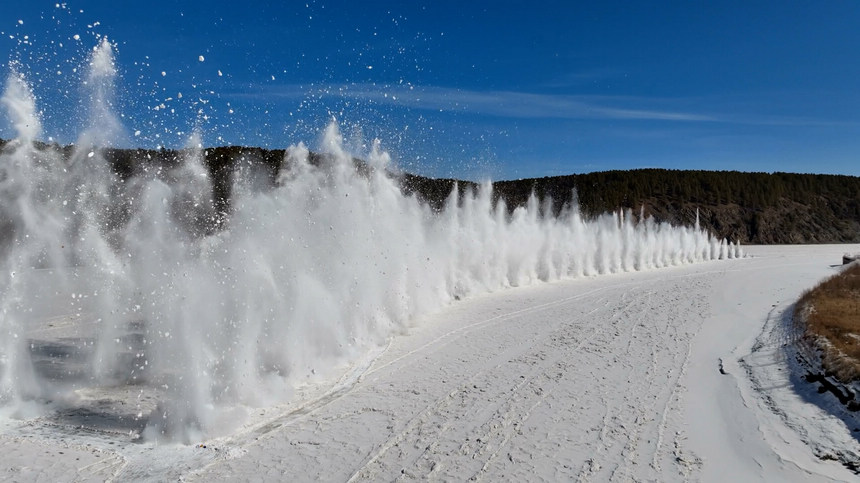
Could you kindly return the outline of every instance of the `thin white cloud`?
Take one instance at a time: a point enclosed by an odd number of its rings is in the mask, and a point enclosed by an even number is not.
[[[578,119],[643,119],[677,121],[714,121],[711,117],[690,113],[641,109],[630,107],[616,107],[602,103],[589,96],[582,96],[528,93],[507,91],[490,91],[484,92],[435,87],[382,89],[364,86],[357,86],[341,91],[344,97],[369,100],[379,103],[397,104],[419,109],[450,111],[513,118]]]
[[[717,120],[709,116],[691,113],[620,107],[611,104],[630,103],[631,98],[600,97],[528,93],[507,91],[490,91],[484,92],[438,87],[422,87],[394,85],[355,84],[339,86],[311,86],[285,85],[268,87],[259,92],[231,94],[235,97],[260,99],[273,98],[302,99],[310,96],[323,98],[330,97],[368,101],[381,104],[433,111],[447,111],[509,118],[552,119],[598,119],[688,121],[712,121]]]
[[[519,119],[551,119],[642,120],[693,123],[712,122],[734,124],[780,126],[844,126],[852,123],[791,116],[730,112],[722,114],[707,114],[676,108],[682,103],[687,106],[708,104],[707,99],[672,99],[625,96],[605,96],[542,94],[508,91],[476,91],[442,87],[375,84],[344,84],[346,85],[306,86],[292,85],[270,86],[256,92],[231,94],[235,97],[262,100],[280,99],[336,98],[370,102],[380,105],[386,105],[438,112],[449,112]]]

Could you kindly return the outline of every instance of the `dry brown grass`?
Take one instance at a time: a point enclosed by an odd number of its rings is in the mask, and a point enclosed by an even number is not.
[[[840,273],[826,280],[803,295],[796,305],[795,316],[806,320],[806,334],[820,351],[825,372],[832,374],[842,382],[860,381],[860,263],[855,263]]]

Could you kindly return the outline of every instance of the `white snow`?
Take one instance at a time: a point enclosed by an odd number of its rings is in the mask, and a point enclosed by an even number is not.
[[[819,409],[828,402],[796,390],[786,375],[790,366],[780,349],[787,336],[778,329],[781,315],[803,290],[836,271],[846,246],[747,247],[751,258],[576,279],[501,291],[464,300],[416,322],[416,326],[342,371],[339,379],[311,382],[298,388],[290,403],[271,407],[236,409],[248,413],[250,422],[219,437],[190,445],[139,443],[117,432],[78,429],[43,417],[5,421],[0,428],[0,447],[4,455],[0,478],[60,481],[79,479],[160,480],[283,480],[285,473],[298,480],[348,481],[370,479],[499,480],[820,481],[857,479],[839,462],[819,459],[828,445],[857,454],[857,440],[841,420]],[[122,395],[82,394],[95,401]],[[53,331],[76,323],[55,319]]]

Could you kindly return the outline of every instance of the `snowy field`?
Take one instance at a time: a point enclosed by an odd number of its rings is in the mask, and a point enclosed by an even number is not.
[[[646,271],[597,276],[506,290],[465,299],[417,322],[415,326],[341,373],[340,379],[302,385],[288,404],[254,410],[246,424],[224,435],[189,445],[155,443],[133,438],[134,429],[115,423],[94,424],[85,414],[0,420],[0,479],[16,481],[185,480],[320,480],[331,481],[414,479],[448,480],[719,481],[820,481],[857,479],[857,475],[835,460],[837,449],[846,458],[860,454],[855,428],[825,413],[815,404],[828,404],[826,396],[795,390],[781,346],[791,337],[777,327],[782,314],[804,290],[835,271],[843,253],[860,247],[842,246],[744,247],[750,258],[707,262]],[[94,407],[135,400],[133,387],[129,394],[91,395]]]

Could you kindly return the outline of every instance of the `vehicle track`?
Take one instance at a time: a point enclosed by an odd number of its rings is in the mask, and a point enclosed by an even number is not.
[[[642,277],[626,274],[591,284],[586,292],[558,297],[578,287],[575,281],[533,292],[546,298],[531,298],[532,292],[520,291],[521,300],[491,317],[481,317],[416,339],[417,343],[382,355],[350,384],[311,411],[301,410],[285,416],[278,423],[231,440],[249,452],[245,457],[215,460],[210,468],[240,474],[252,464],[263,474],[283,463],[264,447],[289,439],[291,464],[308,477],[349,481],[388,479],[460,479],[599,480],[684,479],[696,473],[696,458],[685,450],[679,410],[684,390],[680,383],[690,356],[691,343],[708,310],[705,297],[685,297],[689,284],[706,285],[721,272],[707,272],[697,277]],[[491,296],[471,304],[484,305],[475,312],[493,313],[496,300]],[[205,470],[194,476],[206,479]]]

